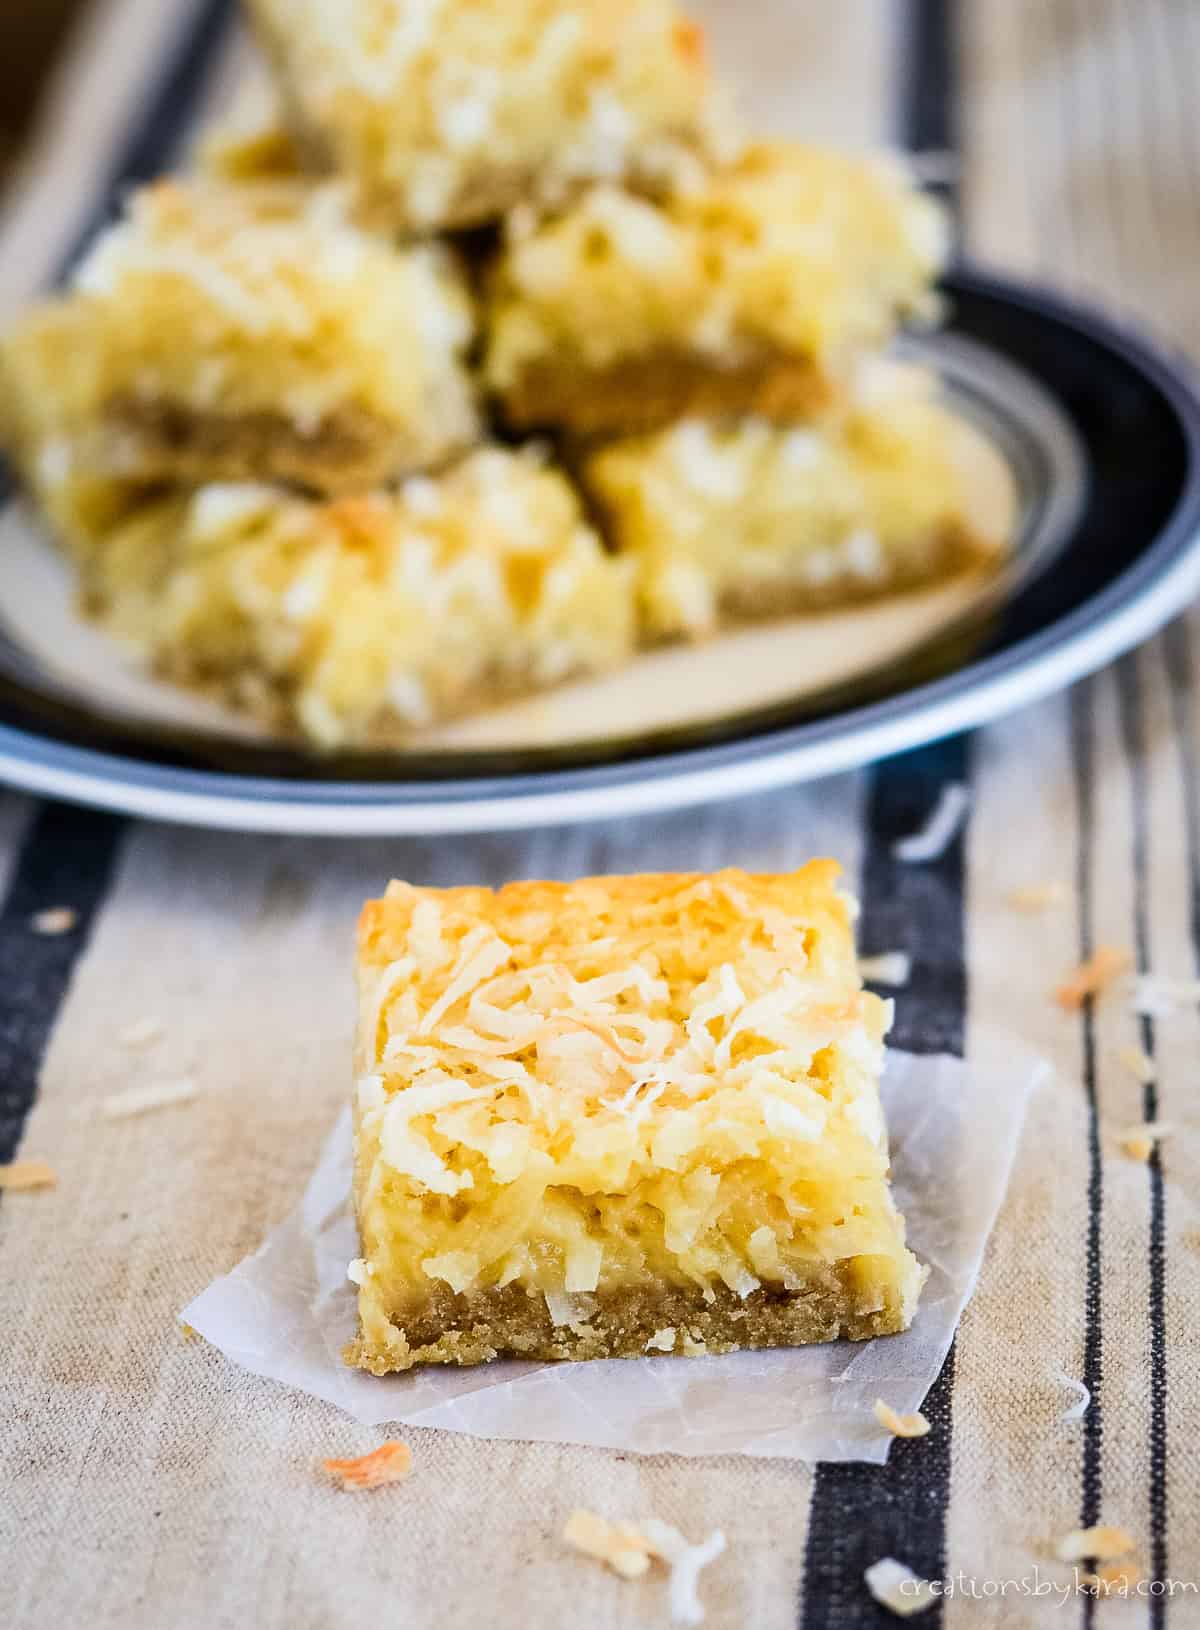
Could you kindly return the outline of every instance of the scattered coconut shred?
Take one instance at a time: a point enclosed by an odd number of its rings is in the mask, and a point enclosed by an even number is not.
[[[1071,891],[1067,885],[1059,881],[1049,881],[1019,887],[1011,891],[1007,897],[1009,905],[1015,910],[1028,914],[1035,914],[1064,906],[1071,899]]]
[[[873,1598],[896,1616],[907,1618],[926,1611],[937,1599],[928,1582],[922,1579],[909,1567],[893,1558],[882,1558],[864,1571],[864,1580]]]
[[[664,1562],[670,1567],[669,1592],[670,1615],[674,1622],[689,1625],[702,1624],[705,1614],[698,1593],[699,1572],[725,1550],[725,1535],[718,1529],[703,1542],[693,1546],[675,1527],[651,1517],[636,1525],[625,1521],[613,1523],[595,1513],[577,1508],[569,1517],[563,1531],[563,1539],[575,1549],[606,1564],[623,1578],[634,1579],[646,1573],[653,1558]]]
[[[905,987],[910,981],[912,968],[912,958],[907,952],[893,951],[859,958],[859,969],[862,979],[866,982],[897,988]]]
[[[920,1411],[901,1415],[881,1398],[877,1398],[874,1405],[874,1414],[879,1424],[898,1438],[918,1438],[928,1434],[931,1429],[931,1423]]]
[[[1068,1424],[1082,1420],[1091,1404],[1091,1392],[1084,1382],[1068,1375],[1060,1364],[1051,1370],[1051,1378],[1061,1386],[1075,1392],[1077,1396],[1074,1402],[1061,1412],[1058,1418],[1060,1423]]]
[[[1115,1562],[1103,1565],[1095,1571],[1084,1576],[1084,1583],[1094,1589],[1097,1594],[1102,1596],[1111,1594],[1126,1593],[1137,1585],[1142,1576],[1139,1570],[1128,1562]]]
[[[1157,1143],[1170,1134],[1171,1128],[1164,1123],[1158,1122],[1149,1122],[1128,1129],[1118,1137],[1118,1142],[1123,1152],[1131,1158],[1145,1164],[1150,1161]]]
[[[412,1454],[408,1444],[392,1439],[370,1453],[352,1459],[327,1459],[322,1462],[323,1469],[347,1491],[369,1490],[404,1480],[409,1475],[412,1465]]]
[[[39,1159],[26,1159],[0,1165],[0,1190],[20,1191],[54,1187],[57,1183],[57,1174],[46,1161]]]
[[[1142,974],[1135,980],[1132,1006],[1135,1013],[1144,1017],[1165,1018],[1174,1016],[1184,1009],[1200,1004],[1200,981],[1153,974]]]
[[[1093,955],[1079,965],[1055,991],[1055,1000],[1065,1011],[1079,1011],[1087,999],[1100,997],[1133,964],[1129,951],[1102,944]]]
[[[956,782],[943,787],[938,803],[924,828],[919,832],[893,843],[892,853],[898,860],[908,863],[928,863],[941,858],[960,831],[970,803],[970,793],[964,784]]]
[[[104,1098],[101,1107],[104,1118],[111,1120],[122,1120],[189,1101],[197,1096],[197,1085],[187,1077],[176,1081],[156,1083],[130,1088]]]
[[[77,914],[73,909],[66,907],[54,907],[36,913],[31,920],[31,927],[36,934],[51,937],[66,934],[76,926]]]
[[[1154,1062],[1144,1050],[1138,1047],[1128,1046],[1120,1049],[1117,1056],[1122,1065],[1143,1085],[1151,1085],[1156,1079],[1156,1067]]]
[[[160,1020],[150,1017],[145,1017],[131,1023],[118,1033],[117,1039],[124,1048],[137,1049],[148,1046],[162,1037],[165,1030]]]
[[[1064,1536],[1057,1546],[1057,1557],[1064,1562],[1075,1563],[1090,1559],[1106,1562],[1128,1557],[1134,1551],[1136,1542],[1126,1530],[1110,1525],[1098,1525],[1084,1529],[1077,1529]]]

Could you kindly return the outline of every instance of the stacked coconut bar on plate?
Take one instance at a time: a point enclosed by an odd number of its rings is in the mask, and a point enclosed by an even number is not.
[[[745,146],[734,139],[696,27],[666,0],[249,0],[276,84],[279,114],[205,136],[194,173],[137,192],[59,293],[23,319],[0,345],[0,411],[9,448],[79,570],[82,603],[164,676],[214,692],[278,730],[329,748],[395,744],[441,719],[627,661],[643,643],[707,634],[727,622],[890,592],[947,571],[995,547],[971,526],[952,420],[928,375],[882,357],[902,320],[928,317],[946,246],[940,215],[895,163],[779,143]]]

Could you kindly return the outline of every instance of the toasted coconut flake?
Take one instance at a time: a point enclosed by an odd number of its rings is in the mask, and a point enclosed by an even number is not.
[[[187,1077],[174,1081],[160,1082],[132,1088],[107,1096],[102,1102],[102,1113],[106,1119],[115,1120],[128,1119],[142,1114],[189,1101],[197,1096],[196,1083]]]
[[[1133,1159],[1144,1163],[1150,1160],[1158,1142],[1170,1134],[1171,1128],[1164,1123],[1156,1122],[1149,1122],[1129,1129],[1120,1135],[1118,1141],[1123,1152]]]
[[[1139,1081],[1144,1085],[1152,1084],[1156,1079],[1156,1067],[1154,1062],[1142,1048],[1133,1046],[1127,1046],[1120,1049],[1117,1056],[1122,1065]]]
[[[1135,981],[1132,1006],[1135,1013],[1148,1017],[1164,1018],[1173,1016],[1185,1008],[1200,1004],[1200,980],[1179,979],[1164,975],[1142,974]]]
[[[898,860],[908,863],[928,863],[941,858],[960,831],[970,803],[970,795],[965,785],[955,782],[943,787],[938,803],[926,824],[920,831],[893,844],[893,854]]]
[[[366,1455],[349,1459],[327,1459],[322,1462],[323,1468],[348,1491],[367,1490],[404,1480],[410,1473],[413,1455],[407,1444],[392,1439]]]
[[[1071,1423],[1081,1420],[1091,1405],[1091,1391],[1082,1381],[1068,1375],[1060,1364],[1051,1370],[1052,1379],[1061,1386],[1074,1391],[1077,1395],[1075,1401],[1060,1413],[1059,1418],[1060,1423]]]
[[[651,1517],[641,1525],[654,1553],[670,1566],[669,1599],[671,1617],[674,1622],[695,1626],[703,1622],[705,1614],[698,1592],[699,1572],[725,1550],[726,1542],[722,1531],[716,1530],[704,1542],[692,1546],[681,1533],[671,1525]]]
[[[148,1046],[162,1037],[165,1028],[158,1019],[147,1016],[131,1023],[118,1033],[118,1040],[122,1046],[132,1049],[137,1049]]]
[[[864,1571],[864,1579],[873,1598],[896,1616],[907,1618],[923,1612],[933,1605],[936,1598],[928,1582],[922,1579],[906,1565],[893,1558],[882,1558]]]
[[[601,1516],[585,1509],[577,1508],[570,1515],[563,1529],[563,1539],[575,1549],[604,1563],[623,1578],[638,1578],[648,1570],[652,1551],[651,1543],[632,1524],[625,1522],[612,1523]]]
[[[930,1433],[931,1423],[919,1411],[901,1415],[881,1398],[877,1398],[874,1407],[874,1414],[879,1424],[895,1436],[901,1438],[918,1438]]]
[[[57,1174],[46,1161],[39,1159],[26,1159],[0,1165],[0,1190],[31,1190],[57,1186]]]
[[[911,981],[912,959],[908,952],[894,951],[859,959],[859,971],[864,981],[896,988],[905,986]]]
[[[664,1327],[655,1331],[646,1344],[646,1351],[659,1351],[670,1353],[674,1350],[676,1339],[676,1327]]]
[[[1022,886],[1013,890],[1007,895],[1008,904],[1015,910],[1029,914],[1035,914],[1064,906],[1071,899],[1071,891],[1067,885],[1059,881],[1050,881]]]
[[[1080,964],[1055,992],[1055,999],[1061,1007],[1068,1011],[1078,1011],[1087,999],[1100,997],[1118,977],[1128,970],[1132,962],[1130,954],[1125,950],[1102,944],[1089,959]]]
[[[1127,1595],[1136,1588],[1142,1577],[1141,1571],[1129,1563],[1116,1562],[1107,1564],[1094,1571],[1083,1576],[1083,1584],[1099,1595]]]
[[[77,923],[77,914],[73,909],[66,907],[55,907],[38,912],[31,918],[31,925],[34,932],[43,936],[58,936],[70,932]]]
[[[1092,1559],[1101,1563],[1127,1557],[1135,1550],[1135,1540],[1126,1530],[1110,1525],[1097,1525],[1088,1528],[1071,1531],[1058,1543],[1057,1554],[1060,1560],[1072,1563]]]

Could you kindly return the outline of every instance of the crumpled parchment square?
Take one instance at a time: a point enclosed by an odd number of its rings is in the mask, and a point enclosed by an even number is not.
[[[913,1327],[903,1334],[858,1344],[847,1342],[689,1359],[673,1356],[579,1363],[501,1362],[470,1368],[433,1367],[380,1379],[344,1366],[340,1354],[355,1330],[355,1289],[346,1279],[347,1263],[359,1253],[350,1200],[352,1150],[349,1110],[339,1118],[298,1209],[268,1237],[258,1252],[213,1284],[181,1313],[184,1320],[237,1364],[261,1376],[303,1389],[339,1406],[360,1423],[435,1427],[483,1437],[581,1444],[644,1454],[742,1454],[821,1461],[885,1461],[892,1441],[873,1416],[877,1396],[903,1413],[918,1408],[940,1370],[978,1271],[1010,1174],[1028,1098],[1046,1067],[1015,1040],[1000,1038],[973,1046],[971,1066],[956,1058],[889,1053],[882,1090],[892,1143],[893,1186],[913,1250],[931,1269]]]

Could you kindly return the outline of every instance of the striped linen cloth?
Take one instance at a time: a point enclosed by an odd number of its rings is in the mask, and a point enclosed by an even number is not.
[[[656,1514],[696,1538],[721,1527],[729,1545],[702,1582],[712,1626],[849,1630],[891,1622],[863,1588],[863,1568],[889,1554],[945,1586],[924,1624],[1200,1626],[1200,1120],[1195,1089],[1199,1014],[1139,1022],[1120,1001],[1069,1017],[1048,1000],[1059,976],[1099,943],[1131,946],[1142,969],[1194,978],[1200,942],[1200,805],[1194,616],[1089,683],[980,733],[828,783],[674,816],[503,836],[347,843],[208,835],[0,796],[0,1158],[43,1157],[58,1171],[58,1188],[0,1202],[0,1619],[39,1630],[86,1617],[91,1630],[574,1625],[602,1630],[667,1622],[662,1584],[623,1581],[567,1552],[558,1533],[574,1505],[617,1517]],[[393,873],[426,884],[661,868],[785,868],[823,852],[839,857],[864,898],[863,950],[909,950],[915,974],[899,1000],[897,1044],[966,1054],[985,1029],[1011,1028],[1053,1061],[1056,1078],[1035,1099],[1012,1186],[957,1342],[926,1405],[933,1433],[896,1446],[888,1467],[655,1458],[413,1432],[414,1479],[390,1495],[345,1499],[313,1472],[318,1457],[362,1453],[378,1440],[325,1405],[252,1378],[178,1330],[176,1310],[244,1255],[294,1204],[346,1089],[351,928],[360,901]],[[1200,36],[1195,0],[1041,0],[1040,4],[781,0],[738,6],[708,6],[721,55],[754,83],[758,121],[856,143],[896,138],[939,151],[940,172],[956,182],[970,252],[1108,302],[1175,344],[1200,350],[1200,149],[1192,97]],[[103,0],[81,30],[31,166],[10,199],[0,233],[0,286],[6,306],[54,276],[125,184],[171,162],[195,119],[222,97],[242,58],[228,0]],[[1060,1594],[1072,1571],[1053,1559],[1058,1537],[1099,1520],[1126,1527],[1156,1591],[1122,1604]],[[892,840],[921,826],[950,782],[969,785],[972,809],[962,835],[934,865],[898,865]],[[204,1089],[188,1108],[107,1124],[99,1101],[130,1082],[185,1076]],[[1034,919],[1010,909],[1011,890],[1053,878],[1070,884],[1071,903]],[[1156,1117],[1175,1129],[1146,1165],[1121,1154],[1113,1130]],[[1053,1378],[1056,1368],[1088,1385],[1093,1403],[1079,1424],[1058,1421],[1074,1395]],[[32,915],[62,905],[79,914],[71,934],[36,937]],[[1134,1044],[1155,1057],[1155,1082],[1144,1086],[1118,1057]],[[148,1017],[165,1035],[136,1055],[117,1038]]]

